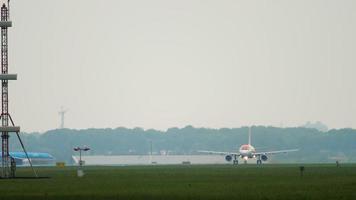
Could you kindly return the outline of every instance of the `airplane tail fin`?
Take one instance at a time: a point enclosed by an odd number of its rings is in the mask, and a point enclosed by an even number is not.
[[[79,164],[79,160],[74,156],[72,156],[72,158],[75,164]]]
[[[249,133],[248,144],[251,145],[251,127],[249,127]]]

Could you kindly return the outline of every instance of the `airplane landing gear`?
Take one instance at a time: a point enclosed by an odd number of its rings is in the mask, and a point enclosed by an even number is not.
[[[262,164],[262,160],[258,159],[257,161],[257,165],[261,165]]]
[[[238,160],[236,155],[234,156],[233,165],[238,165]]]

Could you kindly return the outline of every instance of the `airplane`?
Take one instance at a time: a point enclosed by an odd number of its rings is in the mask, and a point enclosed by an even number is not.
[[[47,153],[37,152],[28,152],[28,154],[27,154],[33,165],[50,165],[54,163],[55,159],[53,156]],[[10,152],[9,154],[11,158],[13,158],[18,166],[28,166],[29,164],[26,154],[23,152]],[[2,155],[0,151],[0,162],[2,159]]]
[[[248,159],[256,158],[257,160],[257,165],[263,164],[262,163],[262,161],[267,161],[268,159],[267,155],[271,155],[281,153],[285,153],[299,151],[299,149],[292,149],[275,151],[261,152],[256,152],[256,150],[251,144],[251,127],[249,127],[249,133],[248,144],[241,145],[238,152],[227,152],[209,151],[201,150],[197,152],[203,153],[225,155],[225,160],[230,163],[233,159],[233,165],[238,165],[238,159],[239,157],[243,159],[245,164],[246,164]]]

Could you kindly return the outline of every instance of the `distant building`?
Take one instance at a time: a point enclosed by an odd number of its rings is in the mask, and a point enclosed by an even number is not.
[[[225,160],[223,156],[217,155],[151,155],[153,156],[147,155],[123,155],[121,156],[82,156],[82,158],[85,162],[86,165],[149,165],[153,164],[162,165],[167,165],[188,164],[186,163],[193,164],[229,164]],[[78,156],[71,156],[76,164],[79,160]]]

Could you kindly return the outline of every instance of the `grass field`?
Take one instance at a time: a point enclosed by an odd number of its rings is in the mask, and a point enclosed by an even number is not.
[[[356,199],[356,165],[342,165],[339,169],[332,165],[305,165],[304,177],[300,176],[299,165],[268,165],[258,166],[254,165],[238,166],[220,165],[218,166],[149,166],[127,167],[85,167],[85,177],[80,178],[76,177],[76,168],[70,167],[62,169],[54,168],[37,168],[39,175],[51,177],[47,179],[36,180],[30,179],[0,180],[0,199],[71,199],[79,200],[84,199],[88,200],[93,199],[156,199],[228,199],[278,199],[282,200],[291,199]],[[31,176],[31,171],[27,168],[20,168],[17,176]]]

